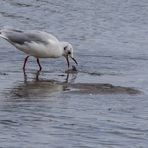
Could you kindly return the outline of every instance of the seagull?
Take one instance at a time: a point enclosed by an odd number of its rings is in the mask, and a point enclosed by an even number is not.
[[[37,63],[39,67],[39,71],[43,70],[39,60],[41,58],[58,58],[62,56],[64,56],[65,57],[69,68],[69,57],[77,64],[78,64],[74,57],[73,56],[73,48],[71,44],[67,42],[60,41],[54,36],[53,35],[46,32],[35,30],[25,30],[27,31],[16,29],[5,29],[7,28],[0,30],[0,37],[4,38],[6,40],[18,49],[28,55],[25,58],[23,66],[23,70],[25,70],[26,63],[29,57],[32,56],[36,58],[37,59]]]

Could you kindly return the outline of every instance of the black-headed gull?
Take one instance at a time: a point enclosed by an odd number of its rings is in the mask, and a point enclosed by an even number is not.
[[[52,35],[42,31],[32,30],[27,31],[12,29],[3,29],[1,30],[0,31],[0,36],[5,39],[13,45],[18,49],[27,54],[27,56],[24,61],[23,69],[25,70],[25,66],[29,56],[34,56],[37,60],[37,62],[39,66],[39,70],[43,69],[42,68],[41,65],[39,61],[39,58],[57,58],[63,56],[65,57],[67,61],[68,67],[69,69],[69,56],[77,65],[77,61],[74,59],[73,54],[73,48],[71,44],[67,42],[63,42],[58,40],[57,38]]]

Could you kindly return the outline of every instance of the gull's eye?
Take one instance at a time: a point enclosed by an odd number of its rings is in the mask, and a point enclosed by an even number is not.
[[[65,49],[63,50],[66,50],[67,46],[63,48]]]

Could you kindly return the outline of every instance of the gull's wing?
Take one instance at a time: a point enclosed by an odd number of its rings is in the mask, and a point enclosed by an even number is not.
[[[49,44],[51,43],[49,42],[58,42],[58,39],[52,35],[45,32],[35,30],[27,31],[18,30],[12,29],[2,29],[4,30],[0,30],[0,36],[6,39],[7,40],[11,43],[15,45],[15,44],[24,45],[25,43],[29,43],[33,42],[46,45]]]

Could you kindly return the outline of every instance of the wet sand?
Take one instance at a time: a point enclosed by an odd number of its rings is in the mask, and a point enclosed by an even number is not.
[[[77,69],[73,70],[73,68],[71,69],[65,71],[66,74],[63,73],[63,74],[57,76],[62,77],[66,77],[65,81],[63,82],[52,79],[51,80],[40,78],[41,77],[40,75],[41,71],[37,71],[34,78],[28,81],[28,78],[27,73],[24,73],[24,82],[22,83],[11,91],[12,96],[13,95],[15,95],[18,97],[25,97],[25,94],[28,94],[32,96],[35,95],[41,95],[47,93],[53,93],[62,92],[69,93],[74,94],[72,93],[81,94],[85,94],[90,95],[101,94],[105,95],[108,94],[114,94],[112,95],[120,94],[135,95],[139,95],[143,92],[135,88],[129,87],[117,86],[111,85],[113,84],[101,83],[75,83],[74,80],[75,80],[79,72]],[[5,73],[1,73],[0,75],[5,76],[9,75]],[[73,81],[69,80],[71,76],[73,77],[74,75],[74,78],[72,78]],[[87,74],[90,75],[92,74]],[[25,92],[28,91],[27,93]]]

